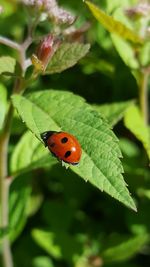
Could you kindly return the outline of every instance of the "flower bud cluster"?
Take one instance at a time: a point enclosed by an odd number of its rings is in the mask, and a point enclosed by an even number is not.
[[[132,18],[141,17],[146,17],[150,15],[150,4],[147,2],[140,2],[142,3],[138,2],[140,3],[132,7],[125,10],[125,12],[127,16]]]
[[[26,5],[31,6],[39,9],[41,12],[45,12],[49,18],[50,18],[55,21],[54,22],[59,24],[63,24],[67,23],[68,24],[72,24],[74,22],[75,18],[72,14],[64,9],[59,7],[56,0],[20,0]]]

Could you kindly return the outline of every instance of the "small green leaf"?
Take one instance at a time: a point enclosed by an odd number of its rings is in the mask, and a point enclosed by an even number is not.
[[[54,232],[50,232],[38,229],[34,229],[33,231],[32,229],[32,236],[33,238],[37,243],[40,246],[48,253],[55,258],[58,259],[62,258],[62,255],[60,245],[56,243],[55,234]]]
[[[140,61],[142,66],[148,66],[150,63],[150,56],[149,58],[150,52],[150,41],[146,41],[148,42],[145,42],[141,50],[139,57]]]
[[[0,129],[2,128],[4,120],[5,115],[7,108],[7,91],[5,87],[4,88],[3,84],[0,84]]]
[[[38,193],[36,194],[31,194],[27,204],[27,215],[29,216],[33,216],[39,209],[41,205],[43,200],[43,196],[42,193]]]
[[[131,44],[125,40],[115,34],[112,33],[111,36],[113,43],[117,51],[122,59],[126,65],[132,69],[137,69],[139,68],[139,64],[137,59],[135,57],[135,52]]]
[[[28,179],[25,175],[24,177],[19,177],[13,181],[10,192],[9,201],[9,221],[10,221],[9,225],[10,231],[9,230],[10,239],[13,241],[17,238],[23,229],[26,223],[27,217],[27,204],[30,196],[31,190],[28,180],[30,178],[28,175]]]
[[[121,173],[123,172],[123,168],[119,158],[121,156],[121,152],[119,148],[117,139],[103,118],[89,105],[80,97],[65,91],[48,90],[30,94],[27,98],[17,95],[12,96],[13,103],[22,119],[26,124],[27,126],[37,137],[40,141],[40,134],[45,131],[52,130],[59,131],[63,130],[74,134],[78,139],[82,147],[82,157],[79,166],[70,166],[71,169],[85,180],[90,182],[102,191],[106,192],[132,209],[136,210],[135,205],[127,189]]]
[[[75,65],[80,59],[86,55],[89,50],[90,46],[89,44],[70,43],[65,43],[61,45],[52,58],[47,68],[45,73],[47,74],[58,73],[63,71]]]
[[[134,105],[129,108],[126,113],[124,119],[125,126],[132,132],[139,141],[141,141],[148,155],[148,156],[150,160],[150,132],[148,127],[146,126],[145,125],[142,116],[138,107]]]
[[[127,101],[125,102],[119,102],[101,105],[93,105],[94,109],[101,113],[108,121],[108,122],[111,126],[115,126],[123,117],[127,109],[132,105],[133,105],[133,101]]]
[[[16,60],[14,58],[7,56],[3,56],[1,57],[0,58],[0,74],[2,74],[4,72],[8,72],[13,73],[15,69]]]
[[[38,229],[34,229],[32,232],[32,236],[39,246],[43,248],[48,254],[52,256],[56,259],[64,259],[68,261],[72,261],[74,255],[76,255],[79,253],[81,253],[81,246],[79,242],[80,241],[77,241],[75,237],[65,232],[60,231],[58,232],[51,232],[43,230]]]
[[[111,33],[111,35],[112,41],[117,51],[124,62],[124,63],[132,69],[134,69],[134,70],[139,68],[139,63],[136,57],[136,49],[133,45],[133,44],[122,38],[120,36],[113,33]],[[118,20],[128,27],[131,27],[132,25],[130,20],[126,16],[124,11],[127,6],[131,5],[126,0],[126,5],[125,2],[123,6],[123,1],[121,4],[121,8],[119,4],[118,6],[113,13],[113,16]],[[125,52],[126,50],[126,54]]]
[[[107,248],[102,254],[102,256],[105,262],[113,262],[124,261],[132,257],[142,249],[144,245],[148,242],[149,238],[148,234],[143,234],[128,238],[122,238],[122,240],[117,244],[116,239],[117,241],[117,237],[115,235],[114,238],[114,245]],[[109,244],[109,240],[108,238],[108,242]]]
[[[50,156],[45,148],[31,132],[26,132],[21,138],[14,150],[11,158],[10,169],[11,167],[11,172],[14,173],[26,172],[30,170],[42,167],[50,166],[52,164],[58,163],[57,162],[54,157],[50,157]]]
[[[37,256],[32,262],[32,266],[35,267],[54,267],[54,266],[51,259],[49,257],[45,256]]]
[[[106,29],[111,33],[114,33],[120,36],[124,39],[130,40],[131,41],[135,43],[141,43],[143,42],[141,38],[129,28],[127,27],[122,23],[118,21],[111,16],[108,15],[103,11],[95,5],[92,3],[88,1],[85,1],[85,2],[94,16],[104,27]]]

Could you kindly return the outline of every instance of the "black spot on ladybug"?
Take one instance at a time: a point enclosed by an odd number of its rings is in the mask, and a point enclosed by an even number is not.
[[[61,139],[61,143],[67,143],[68,139],[67,137],[64,137]]]
[[[66,158],[67,158],[71,155],[71,151],[67,151],[64,156]]]
[[[55,145],[55,143],[53,143],[49,145],[51,146],[49,147],[53,148]]]

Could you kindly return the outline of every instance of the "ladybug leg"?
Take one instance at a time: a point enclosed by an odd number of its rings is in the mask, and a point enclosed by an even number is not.
[[[49,137],[55,133],[57,132],[55,131],[47,131],[45,132],[44,132],[40,134],[41,138],[43,141],[45,145],[46,148],[47,146],[47,141]]]

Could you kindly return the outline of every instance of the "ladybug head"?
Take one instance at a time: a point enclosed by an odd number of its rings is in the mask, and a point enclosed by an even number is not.
[[[52,136],[55,132],[56,134],[56,131],[48,131],[44,132],[40,134],[41,138],[43,141],[45,145],[46,147],[47,145],[47,141],[51,135]]]

